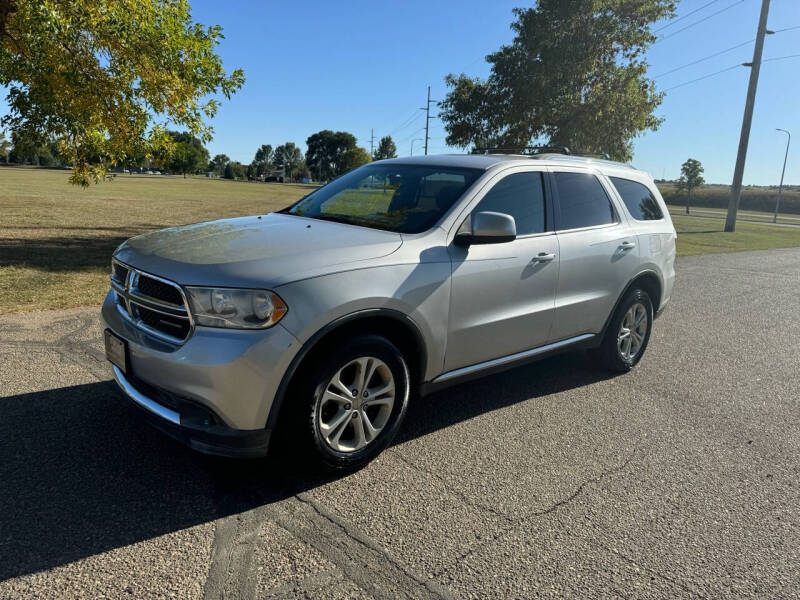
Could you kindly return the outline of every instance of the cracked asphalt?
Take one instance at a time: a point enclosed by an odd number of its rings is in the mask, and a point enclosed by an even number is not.
[[[800,249],[688,257],[677,261],[678,280],[670,308],[657,323],[644,361],[630,374],[610,378],[582,354],[568,354],[447,390],[413,403],[397,443],[360,472],[334,480],[295,472],[290,456],[275,456],[265,461],[236,462],[199,456],[143,425],[114,387],[103,355],[97,307],[0,317],[0,598],[499,598],[566,597],[687,598],[800,597]]]

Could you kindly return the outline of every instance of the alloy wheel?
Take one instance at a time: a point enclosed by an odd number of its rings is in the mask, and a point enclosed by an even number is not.
[[[642,349],[648,328],[648,316],[646,307],[641,302],[636,302],[629,307],[622,321],[617,338],[617,348],[622,358],[627,361],[632,361],[639,353]]]
[[[360,450],[374,441],[388,423],[395,401],[395,382],[391,369],[380,359],[370,356],[364,356],[352,360],[338,370],[325,386],[316,411],[317,426],[322,438],[329,447],[337,452],[350,453]]]

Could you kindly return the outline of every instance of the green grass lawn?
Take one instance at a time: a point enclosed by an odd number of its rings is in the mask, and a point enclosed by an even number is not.
[[[0,168],[0,314],[14,311],[59,308],[99,304],[107,291],[110,256],[117,245],[133,235],[163,227],[226,217],[267,213],[286,206],[312,189],[302,185],[250,183],[171,176],[120,175],[110,182],[83,189],[67,184],[68,171],[10,168]],[[775,227],[746,223],[737,223],[737,232],[731,235],[722,232],[722,220],[673,216],[678,234],[678,255],[800,246],[800,229]]]

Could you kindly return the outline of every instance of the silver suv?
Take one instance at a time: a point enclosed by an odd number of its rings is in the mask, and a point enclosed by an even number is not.
[[[374,162],[349,173],[276,213],[202,223],[143,234],[122,244],[113,255],[110,291],[102,308],[107,353],[119,386],[156,426],[202,452],[239,456],[266,455],[271,437],[279,436],[331,469],[362,466],[389,444],[401,425],[410,397],[566,350],[591,349],[607,368],[624,372],[635,366],[645,352],[654,319],[667,304],[673,286],[676,233],[663,200],[649,175],[624,164],[566,155],[483,155],[418,157]]]

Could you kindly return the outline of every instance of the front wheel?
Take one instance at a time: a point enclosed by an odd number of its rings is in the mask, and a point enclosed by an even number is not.
[[[618,372],[628,372],[641,360],[649,341],[653,319],[653,307],[649,296],[643,289],[635,288],[627,293],[618,306],[612,318],[603,340],[597,352],[602,363],[611,370]]]
[[[315,364],[324,366],[306,371],[306,384],[299,386],[301,398],[296,398],[304,408],[305,417],[301,426],[305,445],[314,461],[329,469],[338,470],[356,469],[369,462],[391,443],[399,428],[407,408],[411,386],[408,366],[401,352],[387,339],[377,335],[361,335],[319,357]]]

